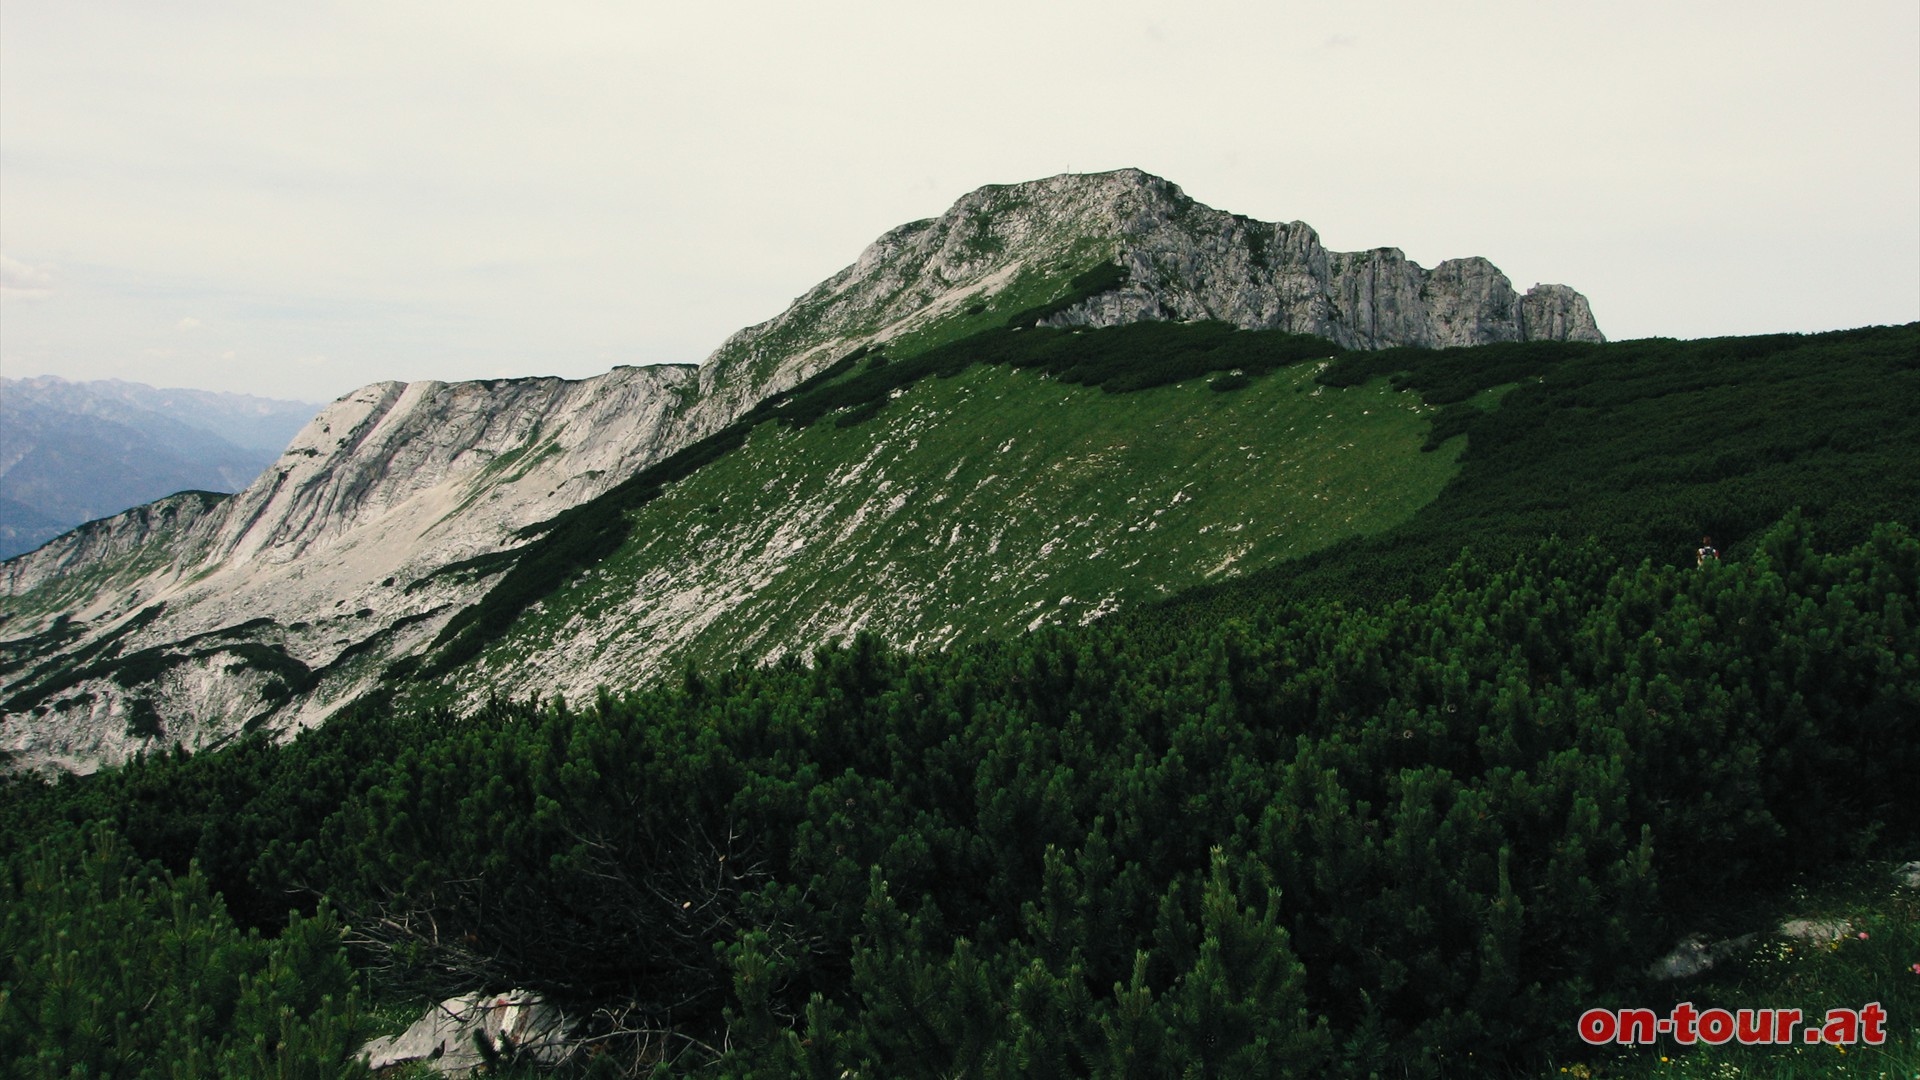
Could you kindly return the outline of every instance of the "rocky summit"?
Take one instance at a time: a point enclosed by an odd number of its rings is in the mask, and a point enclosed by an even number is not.
[[[514,552],[579,524],[582,509],[761,414],[781,396],[846,369],[849,356],[899,362],[1010,324],[1059,328],[1207,321],[1325,339],[1329,350],[1546,340],[1603,341],[1585,297],[1561,284],[1520,292],[1485,258],[1461,258],[1424,269],[1393,249],[1329,252],[1305,223],[1264,223],[1203,206],[1160,177],[1127,170],[979,188],[938,217],[897,227],[774,318],[738,332],[702,364],[617,369],[598,377],[372,384],[325,407],[248,489],[230,497],[185,493],[85,526],[0,565],[0,744],[12,769],[89,771],[155,746],[211,747],[253,728],[289,732],[315,724],[430,653],[512,574]],[[586,607],[544,594],[511,612],[536,626],[485,657],[498,678],[517,668],[539,676],[509,689],[589,693],[607,675],[657,674],[667,659],[716,660],[688,644],[766,592],[790,612],[818,590],[844,618],[790,618],[791,631],[731,635],[749,661],[807,647],[822,636],[879,624],[925,646],[955,640],[966,598],[941,593],[941,610],[916,623],[872,614],[934,595],[846,560],[811,560],[834,541],[900,550],[908,537],[871,528],[906,508],[919,536],[968,549],[978,600],[1007,627],[1086,619],[1119,604],[1245,567],[1248,558],[1283,559],[1406,512],[1445,481],[1444,464],[1328,492],[1301,488],[1289,507],[1326,503],[1291,534],[1230,545],[1259,514],[1230,500],[1181,525],[1163,515],[1209,487],[1172,483],[1173,449],[1136,476],[1100,471],[1148,441],[1128,436],[1165,420],[1195,439],[1239,448],[1215,470],[1253,468],[1274,480],[1343,450],[1340,424],[1385,424],[1379,445],[1418,447],[1419,409],[1389,392],[1303,409],[1320,391],[1306,384],[1245,404],[1242,419],[1216,418],[1172,392],[1149,410],[1107,408],[1099,394],[1034,397],[1035,375],[1020,383],[977,377],[847,441],[815,447],[825,473],[753,471],[736,462],[728,484],[759,489],[730,532],[724,492],[680,508],[715,520],[677,519],[601,554],[619,556],[587,577],[604,602]],[[938,477],[971,476],[975,518],[1021,501],[994,484],[1054,482],[1066,470],[1086,479],[1051,505],[1023,504],[1026,521],[1064,515],[1028,538],[1025,586],[1054,572],[1046,558],[1094,559],[1146,528],[1186,528],[1207,572],[1166,573],[1145,551],[1129,555],[1131,588],[1058,600],[994,595],[995,535],[940,516]],[[1139,483],[1166,505],[1136,506],[1126,521],[1086,485]],[[595,638],[626,634],[623,664],[565,662]],[[1070,411],[1085,419],[1071,446],[1019,440]],[[744,463],[799,451],[773,436],[744,437]],[[593,621],[639,594],[669,598],[617,625]],[[927,457],[939,430],[986,442]],[[1004,441],[1004,470],[983,456]],[[674,547],[652,562],[635,551]]]

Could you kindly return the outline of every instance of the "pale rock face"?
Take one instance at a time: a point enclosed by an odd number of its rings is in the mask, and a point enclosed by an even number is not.
[[[1072,275],[1113,260],[1129,272],[1126,284],[1055,316],[1053,324],[1105,326],[1151,319],[1205,319],[1326,336],[1347,347],[1438,346],[1530,339],[1602,340],[1584,297],[1563,285],[1538,285],[1523,296],[1484,258],[1453,259],[1427,271],[1388,248],[1359,253],[1327,252],[1306,224],[1257,222],[1200,205],[1157,176],[1126,170],[980,188],[939,217],[894,228],[775,318],[736,333],[701,366],[622,368],[586,381],[538,378],[456,383],[375,383],[328,405],[249,489],[223,501],[180,495],[87,526],[0,566],[0,747],[15,768],[88,769],[176,739],[194,747],[218,743],[250,720],[284,731],[312,724],[374,684],[384,663],[423,649],[453,614],[485,593],[487,578],[435,570],[517,545],[516,531],[597,496],[643,467],[724,427],[768,395],[789,388],[860,346],[983,326],[1059,295]],[[265,618],[273,626],[236,631],[220,641],[267,643],[315,673],[312,685],[282,705],[264,699],[261,673],[201,655],[167,684],[130,690],[101,675],[77,680],[29,704],[33,669],[120,632],[122,652],[174,643]],[[161,735],[131,733],[135,710],[160,710]],[[51,641],[63,614],[82,632]]]
[[[1568,286],[1556,284],[1535,285],[1521,300],[1521,319],[1525,337],[1530,340],[1604,341],[1604,337],[1598,329],[1586,298]]]
[[[1145,182],[1140,189],[1156,197],[1151,207],[1127,209],[1128,226],[1117,255],[1129,272],[1129,285],[1053,319],[1055,324],[1112,325],[1146,318],[1217,319],[1245,328],[1275,329],[1327,337],[1346,347],[1370,349],[1404,345],[1439,347],[1537,339],[1603,341],[1584,297],[1563,285],[1537,286],[1522,299],[1494,264],[1477,257],[1445,261],[1429,272],[1394,248],[1355,253],[1326,252],[1314,231],[1304,223],[1268,224],[1228,215],[1188,201],[1171,184]]]
[[[377,1071],[417,1062],[443,1075],[468,1074],[488,1066],[475,1041],[483,1037],[495,1054],[508,1054],[550,1068],[566,1063],[579,1047],[571,1032],[579,1024],[534,991],[515,990],[500,994],[473,993],[445,1000],[427,1009],[424,1015],[403,1033],[367,1042],[356,1055],[369,1069]]]
[[[288,563],[340,545],[362,530],[380,525],[387,550],[381,568],[399,568],[428,553],[435,559],[494,549],[492,534],[531,523],[609,487],[631,468],[660,456],[677,388],[692,381],[691,367],[624,368],[590,380],[526,379],[460,383],[381,383],[358,390],[329,406],[293,441],[276,466],[238,497],[214,539],[215,556],[226,563]],[[425,515],[443,499],[475,493],[459,486],[485,479],[485,495],[466,504],[455,517]],[[534,476],[557,488],[525,483]]]

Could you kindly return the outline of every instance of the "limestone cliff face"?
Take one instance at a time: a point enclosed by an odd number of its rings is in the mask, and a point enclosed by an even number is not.
[[[679,366],[622,369],[580,382],[555,378],[373,384],[332,403],[298,435],[274,468],[234,500],[211,545],[216,558],[228,563],[284,563],[305,559],[357,539],[366,529],[378,529],[396,565],[461,556],[492,547],[497,533],[530,524],[606,489],[630,471],[670,450],[672,423],[695,369]]]
[[[1521,296],[1489,261],[1466,257],[1425,270],[1393,249],[1330,253],[1306,224],[1257,222],[1195,203],[1170,182],[1133,170],[982,188],[963,197],[942,216],[893,229],[775,318],[736,333],[701,366],[622,368],[596,378],[371,384],[327,406],[250,488],[226,500],[181,495],[90,525],[0,568],[0,749],[19,767],[91,768],[159,743],[215,744],[249,722],[285,729],[313,723],[375,683],[384,664],[418,651],[452,615],[484,592],[487,569],[465,563],[518,544],[517,531],[600,494],[641,468],[725,426],[768,395],[789,388],[860,345],[885,342],[905,351],[951,339],[1063,294],[1072,276],[1111,261],[1127,270],[1127,283],[1053,317],[1055,324],[1109,325],[1147,319],[1208,319],[1326,336],[1348,347],[1439,346],[1536,339],[1602,340],[1584,297],[1563,285],[1540,285]],[[153,683],[125,687],[112,678],[112,657],[157,647],[172,659]],[[265,649],[285,658],[271,678],[251,666]]]
[[[1495,265],[1480,257],[1449,260],[1427,271],[1392,247],[1356,253],[1329,252],[1305,223],[1264,223],[1220,212],[1191,201],[1170,183],[1124,171],[1098,178],[1054,178],[1070,190],[1083,180],[1105,180],[1101,189],[1113,210],[1105,218],[1115,224],[1116,258],[1128,270],[1129,284],[1054,319],[1061,324],[1110,325],[1146,318],[1217,319],[1246,328],[1276,329],[1327,337],[1348,348],[1372,349],[1403,345],[1438,347],[1536,339],[1603,341],[1584,296],[1560,285],[1537,286],[1522,298]]]

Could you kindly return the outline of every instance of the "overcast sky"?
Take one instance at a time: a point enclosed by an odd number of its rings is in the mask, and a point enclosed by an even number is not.
[[[309,3],[297,4],[3,0],[0,30],[0,374],[110,378],[324,401],[372,380],[599,373],[618,363],[698,362],[735,329],[770,317],[893,225],[938,214],[975,186],[1133,165],[1166,177],[1206,204],[1266,220],[1305,220],[1337,251],[1394,245],[1424,265],[1476,253],[1494,260],[1521,289],[1546,280],[1580,288],[1612,338],[1809,331],[1920,319],[1920,3],[1889,2],[1319,3],[1018,3]]]

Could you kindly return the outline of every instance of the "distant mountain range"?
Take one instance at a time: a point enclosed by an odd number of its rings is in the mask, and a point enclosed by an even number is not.
[[[22,379],[0,379],[0,559],[27,552],[74,527],[187,489],[232,493],[252,483],[320,407],[316,404],[200,390],[159,388],[118,380],[72,382],[53,375]]]

